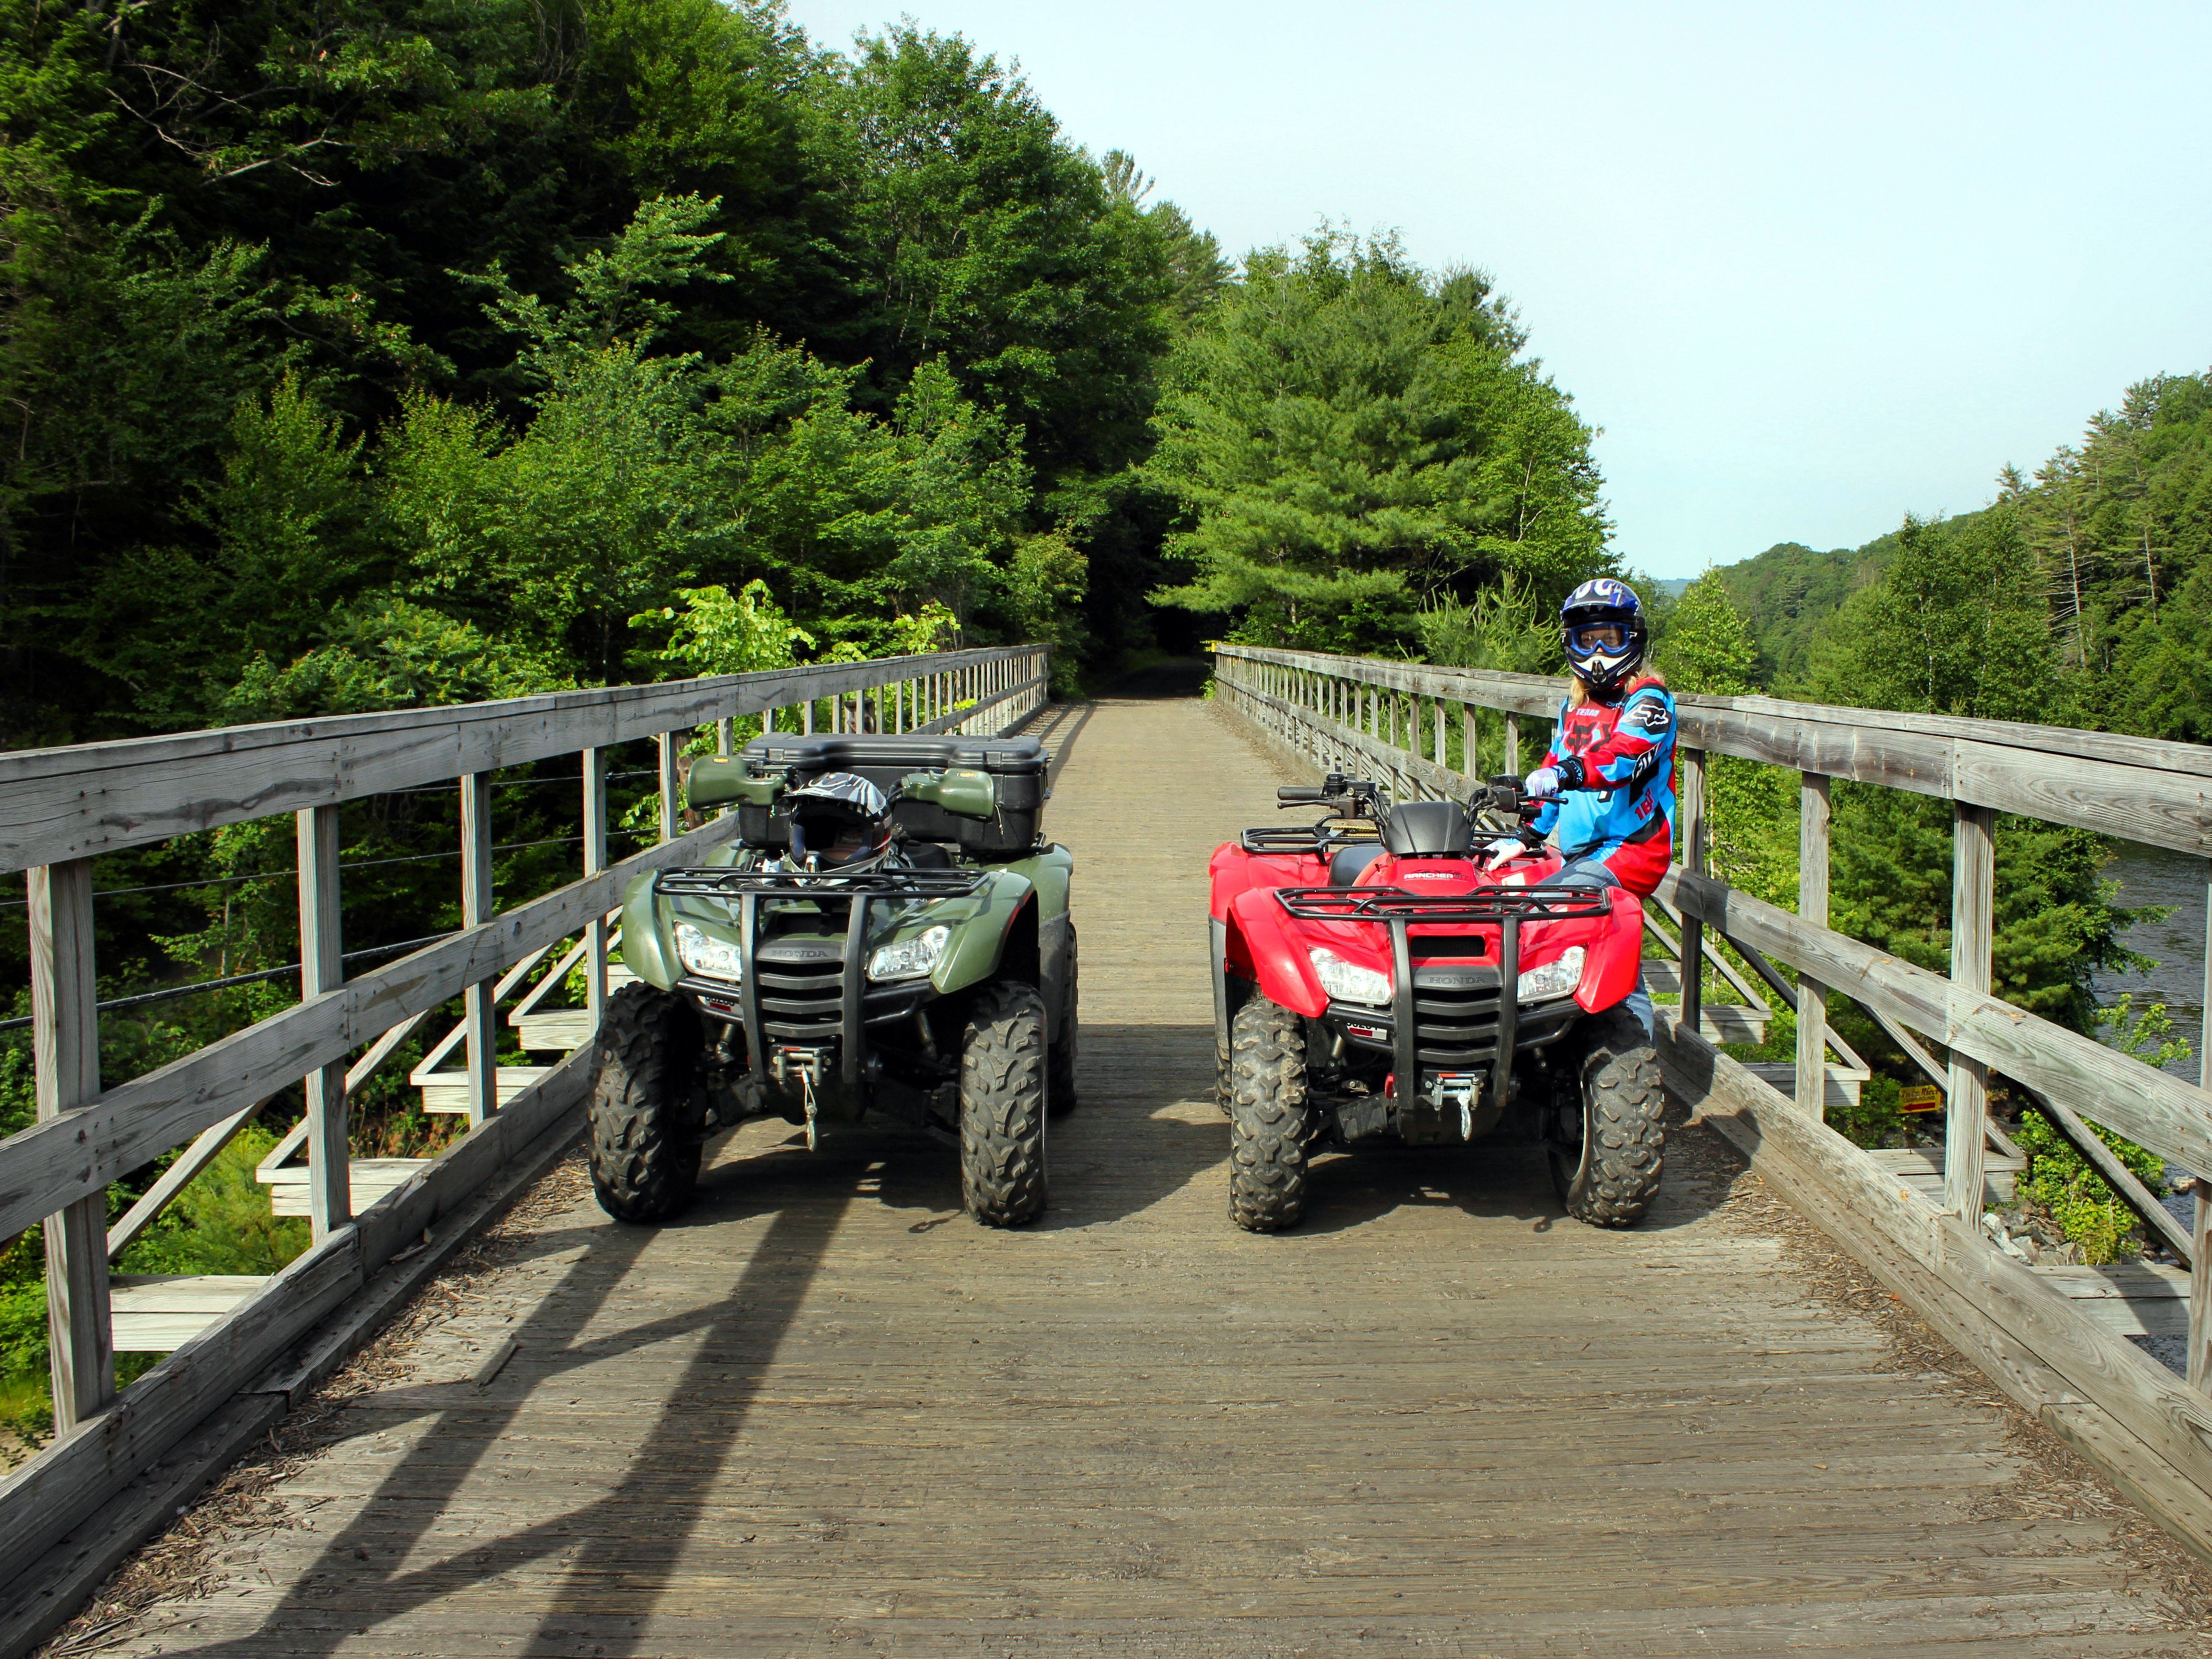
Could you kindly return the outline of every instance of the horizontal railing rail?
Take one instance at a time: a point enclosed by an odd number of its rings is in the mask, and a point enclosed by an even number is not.
[[[0,1484],[0,1579],[18,1583],[37,1559],[214,1414],[228,1411],[295,1343],[507,1170],[527,1164],[568,1133],[587,1079],[588,1045],[503,1097],[495,1063],[497,1003],[548,950],[575,938],[594,1030],[607,993],[609,918],[636,874],[696,863],[738,830],[730,814],[682,831],[679,757],[694,732],[712,728],[719,752],[732,750],[736,720],[758,715],[767,730],[997,734],[1019,728],[1048,698],[1049,649],[1020,645],[404,711],[0,754],[0,867],[27,872],[38,1121],[0,1145],[0,1241],[43,1224],[53,1359],[56,1437]],[[100,855],[281,813],[296,823],[301,1000],[143,1076],[103,1086],[94,954],[92,860]],[[303,1081],[311,1249],[117,1395],[109,1297],[107,1188],[189,1140],[185,1164],[198,1169],[270,1097]],[[341,926],[338,811],[344,802],[443,783],[459,787],[462,926],[397,961],[347,978]],[[431,1012],[460,999],[462,1025],[436,1052],[463,1049],[469,1129],[453,1146],[356,1214],[347,1135],[348,1056],[364,1075]],[[580,755],[582,878],[501,911],[493,903],[492,771]],[[658,743],[659,843],[617,862],[607,859],[609,754],[617,744],[649,738]],[[141,1233],[183,1180],[161,1181],[122,1224],[125,1238]],[[269,1388],[295,1395],[306,1373],[296,1369]]]
[[[1992,995],[1995,818],[2002,812],[2202,856],[2212,853],[2212,748],[2116,734],[1747,697],[1678,696],[1680,857],[1654,897],[1680,921],[1681,1007],[1659,1030],[1668,1078],[1795,1198],[2013,1392],[2204,1553],[2212,1548],[2212,1007],[2202,1034],[2205,1069],[2196,1085]],[[2160,1212],[2150,1230],[2191,1268],[2185,1386],[1998,1249],[1983,1227],[1988,1146],[2018,1153],[1986,1112],[1991,1076],[2009,1082],[2071,1142],[2086,1137],[2085,1116],[2125,1135],[2197,1178],[2194,1228],[2176,1228]],[[1289,756],[1314,767],[1376,775],[1403,798],[1464,798],[1487,770],[1522,771],[1523,722],[1557,720],[1568,688],[1565,679],[1222,644],[1216,648],[1216,696]],[[1829,926],[1829,793],[1838,778],[1949,800],[1954,816],[1954,898],[1948,977],[1888,955]],[[1893,1173],[1821,1124],[1831,1073],[1826,993],[1857,1001],[1943,1092],[1942,1200],[1931,1209]],[[1796,913],[1730,888],[1705,871],[1707,766],[1713,754],[1784,766],[1800,775],[1799,896]],[[1785,1099],[1701,1036],[1705,960],[1741,987],[1713,941],[1723,939],[1798,1012],[1794,1099]],[[2138,1212],[2158,1202],[2117,1160],[2087,1155]]]

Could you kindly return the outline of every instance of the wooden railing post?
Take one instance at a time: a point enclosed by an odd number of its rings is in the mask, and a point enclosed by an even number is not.
[[[1504,714],[1504,771],[1516,776],[1522,775],[1519,719],[1517,714],[1509,712]]]
[[[2201,1171],[2193,1182],[2191,1286],[2185,1360],[2186,1378],[2191,1387],[2203,1391],[2212,1385],[2212,1180]],[[2200,1087],[2212,1091],[2212,864],[2208,864],[2205,888],[2207,904],[2203,970],[2204,988],[2199,1051]]]
[[[1993,811],[1954,802],[1954,894],[1950,976],[1954,986],[1985,994],[1990,988],[1993,935]],[[1984,1149],[1987,1120],[1987,1066],[1954,1048],[1950,1058],[1946,1129],[1945,1181],[1946,1208],[1953,1214],[1978,1224],[1984,1206]]]
[[[460,780],[461,810],[463,926],[472,928],[489,921],[494,913],[490,773],[476,773]],[[470,1121],[474,1124],[483,1122],[498,1109],[496,1073],[497,1029],[494,981],[488,979],[468,985],[464,991],[464,1021]]]
[[[1704,874],[1707,804],[1707,757],[1702,750],[1682,750],[1682,865],[1686,872]],[[1702,1015],[1703,920],[1686,908],[1681,925],[1681,1030],[1690,1032],[1699,1030]]]
[[[1480,780],[1478,750],[1476,712],[1474,705],[1462,703],[1460,707],[1462,716],[1462,772],[1471,779]]]
[[[582,873],[587,878],[604,872],[607,860],[607,796],[608,750],[601,747],[582,750]],[[586,1005],[593,1033],[600,1027],[606,996],[609,929],[604,919],[596,916],[586,923]]]
[[[100,1091],[91,860],[77,859],[27,871],[36,1106],[39,1119],[50,1119],[92,1100]],[[46,1217],[43,1222],[54,1420],[57,1435],[79,1425],[114,1396],[105,1192],[96,1192]]]
[[[1825,928],[1829,920],[1830,781],[1825,775],[1801,772],[1801,811],[1799,915],[1808,922]],[[1796,1099],[1798,1108],[1816,1120],[1824,1116],[1826,1076],[1826,987],[1800,973],[1797,1015]]]
[[[331,805],[304,809],[296,814],[297,882],[300,924],[301,1000],[339,988],[343,981],[340,873],[340,808]],[[305,1078],[309,1207],[313,1237],[319,1243],[351,1218],[346,1063],[342,1056],[310,1073]]]
[[[659,792],[659,840],[665,843],[676,838],[680,816],[678,763],[681,733],[673,732],[659,733],[656,738]]]

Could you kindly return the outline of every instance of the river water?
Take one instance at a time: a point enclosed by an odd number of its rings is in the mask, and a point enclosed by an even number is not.
[[[2093,981],[2098,1001],[2109,1005],[2124,993],[2133,993],[2137,1008],[2153,1000],[2164,1001],[2179,1035],[2191,1042],[2191,1056],[2172,1062],[2166,1069],[2193,1082],[2197,1080],[2203,1016],[2208,864],[2206,860],[2121,841],[2115,859],[2103,870],[2106,879],[2118,883],[2118,902],[2128,908],[2163,907],[2170,912],[2162,919],[2142,920],[2122,935],[2128,948],[2156,962],[2157,967],[2141,973],[2099,972]]]

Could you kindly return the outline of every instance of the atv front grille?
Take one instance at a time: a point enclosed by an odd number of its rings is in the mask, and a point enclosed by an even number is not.
[[[1373,924],[1388,929],[1393,961],[1393,1000],[1386,1019],[1357,1012],[1352,1005],[1331,1005],[1351,1041],[1390,1052],[1401,1099],[1419,1092],[1425,1070],[1466,1070],[1473,1060],[1492,1058],[1495,1103],[1504,1108],[1518,1048],[1557,1036],[1576,1010],[1571,1001],[1546,1005],[1528,1015],[1534,1024],[1525,1045],[1518,1030],[1522,1016],[1515,997],[1500,990],[1519,983],[1520,929],[1525,922],[1602,919],[1612,913],[1609,892],[1580,885],[1492,886],[1471,894],[1437,895],[1392,887],[1310,887],[1278,889],[1276,897],[1289,915],[1303,920]],[[1411,927],[1486,924],[1500,927],[1496,969],[1414,967],[1408,930]],[[1439,942],[1424,938],[1425,951]]]

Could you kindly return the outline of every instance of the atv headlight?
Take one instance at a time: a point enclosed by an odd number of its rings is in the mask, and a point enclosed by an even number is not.
[[[938,924],[911,938],[879,946],[870,956],[867,967],[868,976],[874,981],[893,981],[925,977],[933,970],[950,939],[950,927]]]
[[[685,969],[695,975],[731,982],[740,981],[742,969],[738,945],[708,935],[693,924],[678,922],[673,929],[678,957]]]
[[[1325,948],[1315,947],[1310,951],[1310,958],[1324,990],[1332,1000],[1372,1005],[1389,1004],[1393,998],[1392,979],[1385,973],[1349,963]]]
[[[1584,946],[1571,946],[1553,962],[1520,974],[1517,981],[1517,1000],[1526,1003],[1570,994],[1579,987],[1586,957]]]

